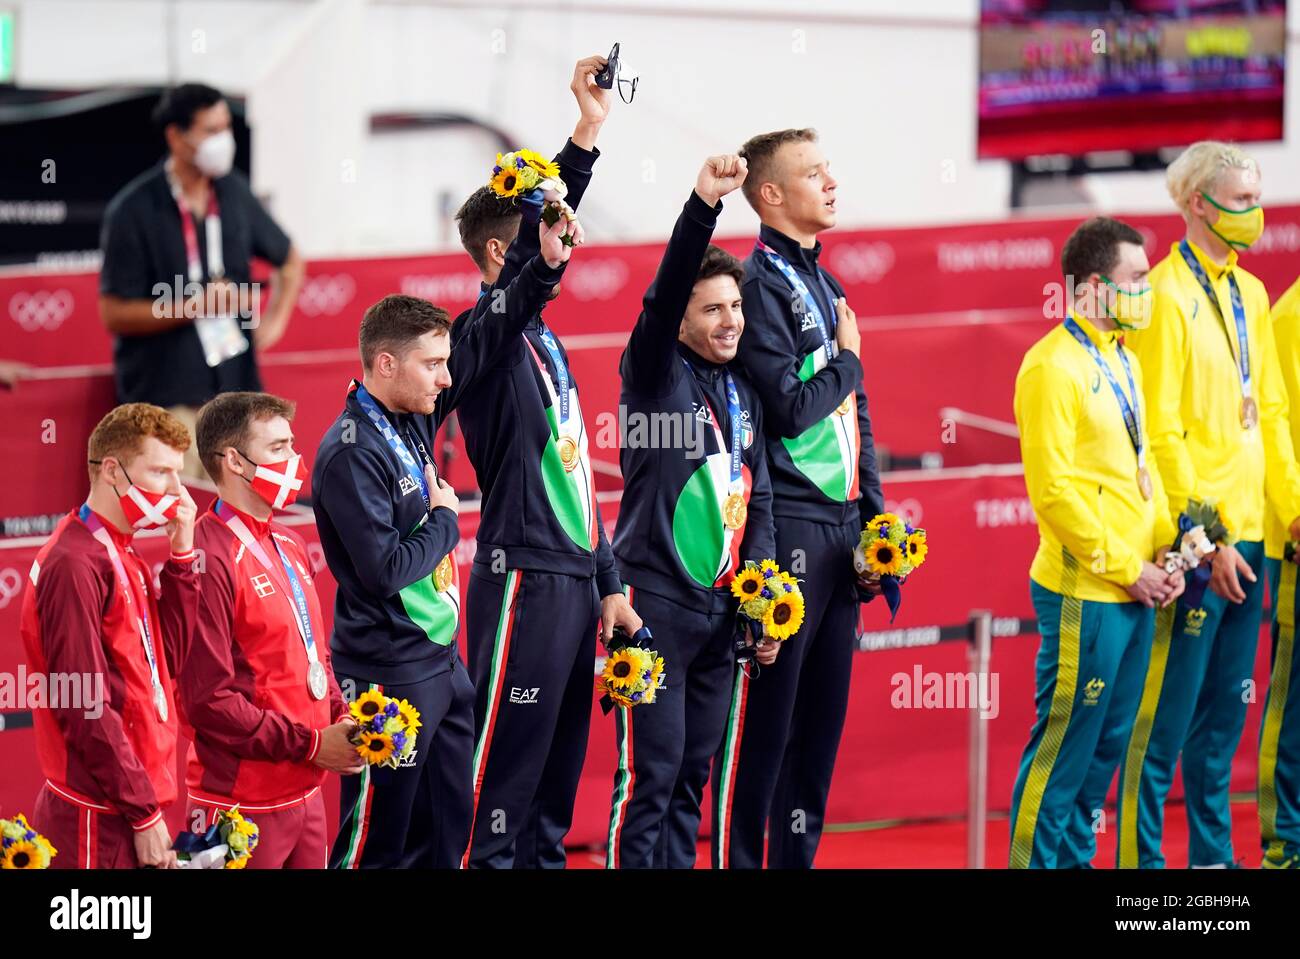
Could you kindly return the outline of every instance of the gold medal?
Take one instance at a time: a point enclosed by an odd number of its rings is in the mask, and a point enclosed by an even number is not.
[[[452,555],[448,553],[439,564],[435,570],[434,575],[435,584],[437,591],[444,592],[452,585],[454,572]]]
[[[559,454],[564,468],[566,472],[571,472],[577,466],[578,460],[578,445],[570,436],[566,436],[559,439],[558,444]]]
[[[846,397],[836,409],[835,413],[842,417],[848,415],[852,406],[852,402],[855,398],[855,394],[851,394]]]
[[[1246,397],[1242,400],[1240,412],[1240,419],[1243,429],[1251,429],[1258,425],[1259,419],[1259,413],[1257,405],[1253,397]]]
[[[740,529],[745,522],[747,515],[747,505],[743,496],[737,492],[727,496],[723,509],[723,520],[726,527],[734,531]]]
[[[1145,466],[1140,466],[1137,472],[1137,482],[1139,490],[1144,500],[1150,501],[1153,496],[1153,485],[1150,473]]]

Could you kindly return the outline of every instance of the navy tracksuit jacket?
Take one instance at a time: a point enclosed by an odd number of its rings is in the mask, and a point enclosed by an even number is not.
[[[776,536],[776,563],[800,578],[805,600],[805,621],[757,683],[737,669],[727,725],[713,773],[714,819],[713,860],[718,867],[762,868],[766,836],[769,867],[810,868],[821,836],[828,792],[847,705],[859,601],[851,557],[864,524],[884,509],[859,357],[827,348],[813,311],[767,253],[757,248],[746,260],[742,292],[746,324],[737,359],[763,400]],[[810,292],[832,345],[837,321],[832,299],[844,295],[839,283],[818,263],[821,245],[808,249],[764,224],[758,239],[782,257]]]
[[[410,765],[393,769],[374,767],[342,779],[340,829],[330,859],[332,868],[457,867],[467,844],[471,812],[470,769],[473,735],[473,686],[458,659],[455,642],[460,618],[459,584],[451,554],[459,540],[456,513],[442,506],[430,511],[418,482],[360,404],[361,386],[353,381],[343,411],[322,437],[313,472],[313,504],[325,559],[338,584],[331,641],[332,663],[346,698],[353,699],[370,688],[407,699],[420,711],[422,726]],[[394,413],[373,401],[389,430],[399,436],[421,471],[430,460],[437,426],[506,342],[512,341],[563,274],[537,257],[527,264],[500,299],[501,313],[488,313],[463,330],[448,360],[453,384],[439,395],[433,415]]]
[[[628,426],[620,454],[625,486],[613,549],[633,605],[654,635],[654,648],[665,658],[665,680],[652,705],[614,708],[618,751],[605,863],[611,868],[690,868],[694,866],[703,792],[726,721],[735,662],[733,639],[737,633],[737,602],[728,587],[743,562],[771,559],[775,549],[771,513],[771,492],[758,396],[740,371],[706,360],[678,340],[678,332],[721,207],[710,208],[693,190],[680,215],[621,361],[622,400]],[[741,484],[747,507],[743,525],[733,531],[724,524],[724,499],[733,491],[730,452],[734,424],[739,428]],[[726,384],[730,372],[737,393],[737,425],[732,422]]]
[[[463,399],[459,412],[466,448],[483,494],[477,549],[467,596],[467,634],[470,670],[475,684],[474,823],[465,865],[478,868],[563,867],[563,838],[568,831],[589,732],[599,598],[622,591],[596,502],[586,431],[565,348],[543,322],[540,307]],[[587,187],[598,151],[581,149],[569,141],[556,158],[575,209]],[[527,223],[537,210],[523,203],[524,223],[509,250],[497,287],[537,250],[537,234]],[[491,293],[485,293],[474,310],[458,319],[452,335],[489,308]]]

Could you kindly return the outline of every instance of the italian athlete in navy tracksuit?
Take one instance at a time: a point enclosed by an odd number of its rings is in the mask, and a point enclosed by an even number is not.
[[[774,557],[770,483],[762,437],[759,399],[745,376],[730,366],[744,328],[740,293],[741,265],[733,256],[709,244],[723,197],[744,181],[745,161],[734,156],[710,158],[680,216],[620,363],[627,428],[620,455],[625,487],[613,549],[634,607],[654,634],[654,646],[666,661],[665,682],[651,706],[615,708],[618,751],[606,859],[607,868],[693,868],[703,793],[728,714],[736,658],[732,642],[738,632],[737,601],[728,587],[745,560],[756,563]],[[778,647],[766,639],[759,662],[772,662]]]
[[[743,191],[763,222],[755,251],[745,260],[743,292],[746,327],[737,360],[763,400],[776,532],[776,563],[800,577],[806,616],[800,632],[785,643],[780,659],[755,684],[738,674],[737,700],[714,771],[714,797],[722,796],[714,826],[715,862],[723,867],[761,868],[767,831],[769,867],[810,868],[819,841],[833,768],[847,706],[859,600],[879,588],[857,583],[851,555],[866,522],[884,509],[862,376],[856,320],[845,304],[838,324],[836,301],[843,297],[842,287],[818,262],[817,232],[834,225],[834,181],[809,129],[753,137],[740,151],[750,165]]]
[[[530,260],[496,302],[504,314],[486,312],[465,329],[452,351],[447,313],[426,301],[406,296],[388,296],[367,310],[359,339],[366,379],[350,384],[344,410],[322,439],[313,474],[314,506],[326,561],[338,584],[331,649],[340,686],[350,699],[370,688],[408,700],[420,712],[421,726],[414,755],[400,768],[370,767],[342,782],[340,830],[329,860],[333,867],[457,867],[468,841],[472,803],[470,768],[473,740],[473,686],[458,658],[455,641],[460,617],[459,582],[452,553],[459,541],[455,495],[436,475],[430,456],[437,425],[505,343],[513,340],[558,280],[569,250],[560,243],[564,220],[546,232],[543,255]]]
[[[563,838],[568,831],[589,733],[597,620],[603,619],[607,636],[617,623],[634,633],[642,624],[625,599],[597,505],[586,431],[576,385],[563,347],[537,311],[522,335],[514,338],[493,368],[466,395],[458,410],[467,451],[482,491],[481,521],[467,599],[468,660],[477,691],[474,762],[475,818],[466,864],[474,868],[564,867]],[[488,281],[502,284],[536,241],[526,225],[511,239],[521,208],[535,216],[530,204],[501,201],[485,188],[471,196],[458,215],[462,241]],[[584,114],[557,160],[571,206],[576,207],[590,179],[597,132],[608,107],[608,92],[591,85],[605,58],[593,57],[578,63],[572,87]],[[458,319],[452,338],[485,309],[492,296],[483,295],[474,311]]]

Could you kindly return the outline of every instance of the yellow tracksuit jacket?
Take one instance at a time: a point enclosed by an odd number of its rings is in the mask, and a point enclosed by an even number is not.
[[[1152,450],[1166,488],[1169,505],[1176,519],[1191,497],[1216,502],[1234,537],[1244,542],[1264,540],[1266,499],[1289,522],[1300,514],[1300,467],[1296,465],[1288,419],[1288,402],[1278,358],[1266,289],[1258,279],[1237,265],[1237,253],[1231,252],[1226,266],[1219,266],[1194,245],[1190,246],[1218,295],[1233,344],[1230,348],[1224,324],[1174,243],[1169,254],[1152,269],[1149,279],[1154,291],[1153,317],[1149,329],[1128,335],[1126,341],[1141,360]],[[1240,426],[1241,384],[1235,358],[1237,336],[1228,280],[1229,271],[1235,273],[1245,309],[1253,396],[1259,408],[1259,425],[1248,430]]]
[[[1297,280],[1272,308],[1272,324],[1281,372],[1291,409],[1300,410],[1300,279]],[[1280,517],[1270,500],[1267,512],[1265,543],[1267,557],[1281,560],[1288,537],[1288,527],[1292,517]],[[1288,416],[1292,449],[1300,449],[1300,413]]]
[[[1157,466],[1146,445],[1146,417],[1142,395],[1143,374],[1138,359],[1128,352],[1135,384],[1147,466],[1153,480],[1153,499],[1142,498],[1137,481],[1138,463],[1118,399],[1092,356],[1061,324],[1028,349],[1017,376],[1014,402],[1027,488],[1040,530],[1040,544],[1030,571],[1031,578],[1044,588],[1062,594],[1066,564],[1077,564],[1073,597],[1102,602],[1131,602],[1125,588],[1138,580],[1143,562],[1153,560],[1157,548],[1171,545],[1176,533]],[[1123,390],[1133,399],[1118,351],[1124,348],[1116,331],[1101,332],[1089,320],[1076,317],[1077,323],[1098,348]]]

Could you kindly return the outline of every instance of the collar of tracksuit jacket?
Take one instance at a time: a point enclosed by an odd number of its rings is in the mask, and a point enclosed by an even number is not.
[[[711,611],[712,592],[728,592],[730,579],[738,563],[771,558],[775,550],[770,512],[770,493],[761,434],[761,414],[756,394],[741,372],[731,369],[741,413],[749,413],[749,428],[742,433],[742,471],[748,510],[744,528],[729,536],[717,521],[716,498],[708,457],[727,454],[710,426],[697,420],[705,454],[697,457],[682,449],[664,449],[652,443],[625,443],[620,453],[625,485],[613,547],[621,577],[628,584],[701,611]],[[717,420],[726,444],[730,442],[731,428],[725,375],[730,366],[709,361],[679,341],[666,385],[658,398],[635,393],[625,385],[619,403],[649,422],[671,422],[673,417],[697,418],[701,395]],[[718,575],[724,550],[731,558],[725,575]],[[729,458],[723,473],[730,474]]]
[[[355,389],[349,389],[343,411],[322,440],[313,472],[313,503],[326,561],[338,584],[331,641],[334,667],[339,674],[381,683],[417,682],[451,669],[459,616],[457,590],[439,593],[432,574],[440,561],[454,549],[459,539],[456,512],[441,506],[430,513],[419,486],[361,406]],[[436,429],[434,417],[393,413],[374,400],[420,465],[429,461]]]
[[[757,246],[744,262],[745,277],[742,286],[746,324],[735,365],[743,370],[763,402],[765,439],[769,453],[774,515],[836,524],[865,522],[884,509],[863,382],[863,364],[858,356],[842,352],[826,363],[822,336],[814,324],[796,314],[793,291],[786,277]],[[821,243],[807,249],[776,229],[763,224],[758,239],[785,259],[813,295],[832,340],[835,335],[836,316],[831,298],[843,296],[843,288],[829,272],[819,266]],[[856,392],[857,430],[849,428],[853,417],[836,415],[835,408],[852,392]],[[816,375],[824,385],[816,391],[799,386]],[[789,375],[792,365],[799,382]],[[849,433],[857,432],[856,445]]]

